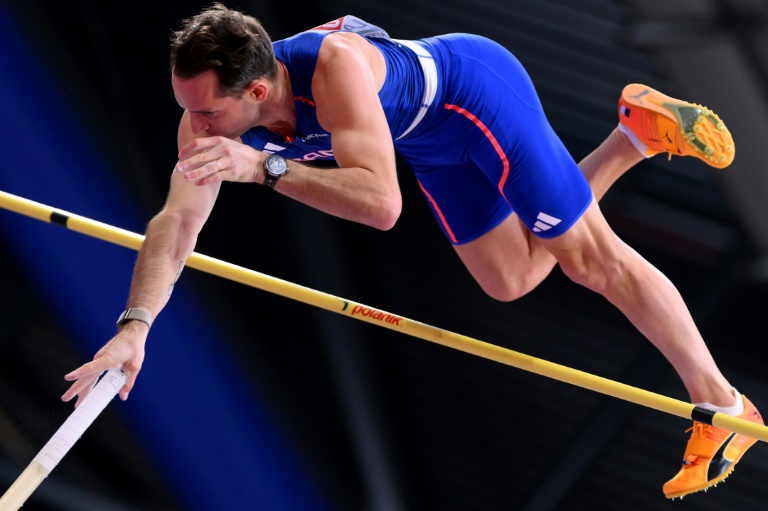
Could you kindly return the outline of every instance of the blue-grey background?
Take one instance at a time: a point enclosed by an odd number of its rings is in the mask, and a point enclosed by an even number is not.
[[[687,435],[687,421],[556,382],[188,269],[149,337],[146,362],[130,400],[111,404],[24,507],[33,510],[336,510],[340,511],[762,509],[767,496],[765,446],[758,443],[726,485],[672,504],[663,499],[660,486],[677,471]],[[616,102],[625,83],[640,82],[715,108],[737,140],[737,160],[725,173],[693,160],[658,157],[642,163],[621,180],[600,204],[616,231],[677,284],[726,376],[764,410],[768,402],[763,349],[768,243],[764,147],[768,138],[768,4],[757,0],[519,0],[513,1],[247,2],[227,4],[259,17],[275,40],[350,13],[383,27],[395,38],[415,38],[459,30],[493,37],[517,55],[533,78],[553,126],[578,161],[617,125]],[[129,2],[2,0],[0,14],[0,190],[139,233],[162,205],[176,154],[175,134],[181,112],[173,97],[167,61],[169,34],[182,18],[196,14],[207,2]],[[405,164],[400,166],[404,213],[393,231],[382,232],[329,217],[257,186],[227,184],[196,248],[201,253],[472,337],[680,399],[687,396],[669,364],[605,300],[571,283],[558,270],[536,291],[515,303],[500,304],[481,294],[443,237]],[[58,399],[67,387],[62,376],[88,359],[113,334],[115,318],[124,307],[135,253],[0,209],[0,490],[10,484],[72,411]]]

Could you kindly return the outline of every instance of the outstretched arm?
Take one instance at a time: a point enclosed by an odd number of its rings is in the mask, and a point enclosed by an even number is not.
[[[174,172],[171,182],[169,195],[162,211],[150,221],[146,231],[146,238],[138,255],[131,284],[127,307],[145,309],[154,319],[167,303],[186,260],[193,251],[197,238],[214,205],[219,189],[219,184],[208,187],[196,187]],[[95,355],[94,360],[69,373],[64,379],[75,382],[61,398],[66,402],[78,395],[78,403],[89,393],[99,376],[108,369],[122,369],[128,376],[127,382],[120,392],[120,397],[125,400],[134,384],[144,358],[144,347],[149,329],[146,323],[135,319],[122,324],[115,336]],[[186,114],[179,128],[179,145],[186,145],[192,136]]]

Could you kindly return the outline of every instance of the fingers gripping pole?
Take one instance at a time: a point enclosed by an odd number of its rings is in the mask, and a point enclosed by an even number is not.
[[[114,397],[126,381],[126,377],[120,370],[109,370],[91,392],[67,419],[8,490],[0,499],[0,511],[16,511],[22,506],[33,492],[57,465],[75,443]]]
[[[188,259],[186,266],[288,298],[328,310],[425,340],[524,370],[691,420],[695,408],[692,404],[533,357],[383,311],[312,289],[279,279],[194,252]],[[59,210],[0,191],[0,207],[41,220],[59,224],[71,230],[133,249],[139,249],[143,240],[142,236],[92,220]],[[711,421],[715,426],[768,442],[768,428],[745,420],[715,412]]]

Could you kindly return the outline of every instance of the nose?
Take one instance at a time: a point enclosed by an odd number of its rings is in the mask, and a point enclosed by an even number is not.
[[[190,121],[192,132],[196,134],[209,129],[209,126],[201,115],[197,114],[190,114]]]

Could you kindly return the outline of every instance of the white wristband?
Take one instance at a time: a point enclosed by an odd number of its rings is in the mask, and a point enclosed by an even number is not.
[[[124,323],[130,320],[138,320],[146,323],[150,328],[153,321],[151,313],[150,313],[144,309],[138,308],[128,308],[120,314],[116,324],[118,328]]]

